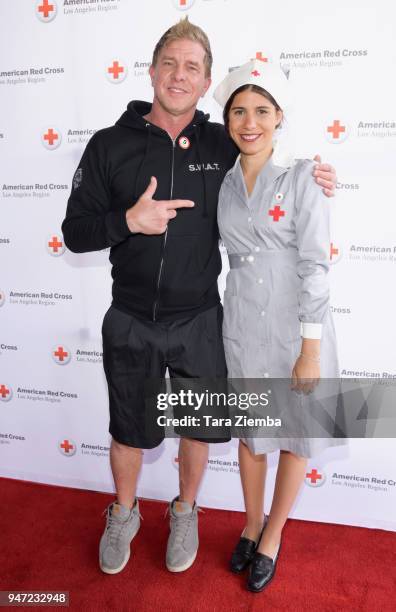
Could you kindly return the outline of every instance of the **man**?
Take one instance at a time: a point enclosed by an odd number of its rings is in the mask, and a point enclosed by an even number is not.
[[[143,382],[148,378],[163,378],[167,367],[171,377],[226,377],[226,371],[221,333],[222,311],[216,281],[221,270],[216,212],[218,192],[225,174],[235,161],[237,152],[221,124],[208,123],[208,116],[195,109],[200,97],[204,96],[211,83],[212,56],[208,39],[202,30],[185,19],[166,31],[156,46],[149,71],[154,91],[154,103],[132,101],[115,126],[98,131],[88,144],[73,180],[73,187],[62,228],[66,245],[74,252],[86,252],[111,247],[110,260],[113,265],[113,302],[103,321],[103,362],[109,389],[111,446],[110,459],[118,500],[108,507],[106,527],[100,543],[100,568],[107,573],[117,573],[125,567],[130,555],[130,543],[140,527],[139,505],[135,497],[137,480],[142,462],[142,449],[156,447],[162,440],[163,434],[146,430]],[[180,494],[170,504],[171,531],[166,552],[166,567],[173,572],[185,571],[194,563],[198,548],[197,492],[208,459],[208,443],[182,437],[179,449]],[[330,196],[336,180],[331,167],[324,165],[315,170],[316,179]]]

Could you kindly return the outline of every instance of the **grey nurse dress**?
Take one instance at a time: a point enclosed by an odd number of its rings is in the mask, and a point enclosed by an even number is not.
[[[227,278],[224,299],[223,335],[229,378],[281,378],[290,379],[293,367],[301,349],[301,337],[316,337],[321,330],[321,378],[337,379],[339,375],[335,330],[330,310],[328,280],[330,239],[329,218],[332,201],[324,195],[312,176],[314,161],[298,160],[290,167],[282,167],[274,164],[271,157],[259,173],[252,194],[248,195],[239,159],[225,177],[219,194],[218,221],[221,236],[228,253],[230,268]],[[301,437],[249,438],[244,440],[255,454],[264,453],[279,449],[289,450],[301,456],[312,457],[328,447],[342,442],[325,434],[327,437],[305,438]],[[281,391],[278,400],[280,411],[293,411],[293,419],[303,418],[302,402],[314,401],[308,395],[303,398],[295,393],[285,394],[283,406]],[[332,397],[326,408],[330,419],[335,418],[336,402]],[[303,425],[302,431],[310,430]]]

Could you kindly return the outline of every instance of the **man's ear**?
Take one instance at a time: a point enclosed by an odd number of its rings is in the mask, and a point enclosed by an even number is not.
[[[149,74],[151,79],[151,83],[153,86],[153,80],[155,72],[155,67],[151,64],[149,68]]]
[[[209,76],[206,80],[205,78],[205,83],[203,91],[201,95],[201,97],[204,97],[210,86],[212,82],[212,80]]]

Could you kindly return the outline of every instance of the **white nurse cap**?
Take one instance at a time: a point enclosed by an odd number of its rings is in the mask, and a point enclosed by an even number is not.
[[[257,85],[266,90],[275,100],[283,111],[290,105],[290,94],[288,80],[280,66],[254,59],[239,67],[231,71],[217,87],[213,95],[217,102],[224,107],[233,92],[243,85],[252,84]]]

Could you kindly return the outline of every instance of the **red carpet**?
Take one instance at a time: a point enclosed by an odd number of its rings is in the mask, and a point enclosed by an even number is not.
[[[234,512],[208,510],[200,514],[200,549],[195,564],[185,574],[171,574],[164,568],[164,554],[168,531],[168,517],[164,519],[165,503],[141,501],[142,527],[133,544],[132,555],[127,567],[120,574],[113,576],[104,575],[98,568],[98,543],[104,524],[103,510],[113,497],[99,493],[0,479],[1,495],[1,567],[0,590],[69,590],[71,609],[95,611],[105,610],[146,612],[160,610],[179,612],[209,611],[213,612],[275,610],[328,612],[341,611],[393,612],[396,608],[396,534],[383,531],[290,520],[285,528],[282,549],[275,578],[262,594],[251,594],[244,589],[244,578],[230,574],[227,568],[228,558],[243,526],[243,514]]]

